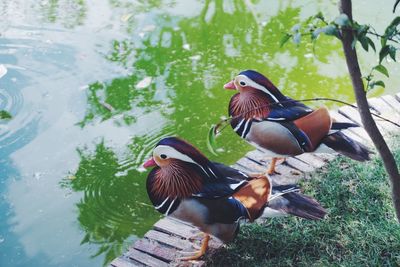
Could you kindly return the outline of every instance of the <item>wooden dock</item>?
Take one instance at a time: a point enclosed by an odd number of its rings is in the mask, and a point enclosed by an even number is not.
[[[182,256],[179,251],[194,251],[195,244],[199,245],[199,241],[189,239],[200,232],[194,227],[184,222],[168,218],[163,218],[156,223],[151,230],[148,231],[143,238],[138,240],[121,256],[115,259],[110,263],[109,267],[120,267],[143,266],[157,267],[168,266],[205,266],[205,261],[178,262],[175,259]],[[288,158],[286,162],[277,166],[277,171],[281,174],[272,176],[274,184],[285,184],[296,183],[301,179],[307,178],[308,174],[323,166],[329,161],[337,157],[332,154],[322,154],[316,155],[304,154],[299,156]],[[387,95],[377,98],[370,98],[369,102],[372,112],[399,123],[400,121],[400,92],[395,95]],[[265,172],[269,162],[265,157],[262,152],[258,150],[254,150],[249,152],[242,158],[237,161],[232,167],[248,173],[252,173]],[[331,112],[332,117],[338,121],[362,123],[357,110],[349,106],[345,106],[336,111]],[[363,128],[352,128],[344,131],[348,136],[363,143],[372,146],[372,142]],[[392,124],[376,118],[377,124],[382,133],[386,135],[395,130],[399,132],[399,128]],[[212,237],[208,253],[210,254],[222,246],[222,243]]]

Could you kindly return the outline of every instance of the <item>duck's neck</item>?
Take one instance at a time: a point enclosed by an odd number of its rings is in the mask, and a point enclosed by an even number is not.
[[[254,119],[252,118],[260,119],[265,118],[268,116],[270,109],[270,102],[268,98],[265,93],[259,91],[253,90],[255,91],[248,91],[239,93],[232,97],[229,107],[230,115],[234,117],[239,116],[246,119]]]
[[[198,192],[201,188],[203,181],[203,177],[196,172],[189,164],[181,164],[178,162],[172,162],[167,166],[161,168],[156,172],[152,189],[152,193],[158,197],[163,198],[169,197],[172,198],[178,198],[180,199],[189,197],[193,194]]]

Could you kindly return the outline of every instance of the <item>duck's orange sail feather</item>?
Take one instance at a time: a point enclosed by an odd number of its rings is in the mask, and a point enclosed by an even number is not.
[[[267,177],[263,176],[250,180],[248,184],[243,187],[237,192],[232,196],[240,201],[246,208],[248,212],[250,222],[253,221],[259,217],[264,209],[265,206],[268,201],[269,197],[271,193],[271,184]]]
[[[305,116],[294,121],[294,124],[307,135],[311,143],[312,151],[316,149],[320,143],[323,138],[328,134],[331,128],[332,122],[328,109],[324,107],[322,107]]]

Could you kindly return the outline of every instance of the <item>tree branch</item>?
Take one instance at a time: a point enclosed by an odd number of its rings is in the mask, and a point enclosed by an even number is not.
[[[391,184],[392,192],[392,197],[398,221],[400,222],[400,174],[395,160],[390,150],[371,115],[368,104],[366,94],[358,61],[356,50],[351,45],[354,38],[354,34],[352,30],[348,28],[342,28],[342,43],[348,69],[351,79],[362,123],[369,136],[370,136],[377,150],[381,157],[387,173],[388,173]],[[352,4],[351,0],[339,0],[339,6],[340,12],[346,14],[352,22]]]

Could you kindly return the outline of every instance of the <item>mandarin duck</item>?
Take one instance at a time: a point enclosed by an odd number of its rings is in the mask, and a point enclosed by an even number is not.
[[[352,127],[358,127],[358,124],[333,121],[327,109],[323,107],[314,110],[301,103],[282,94],[279,90],[268,78],[253,70],[247,70],[242,72],[231,81],[224,85],[224,88],[240,91],[232,96],[229,105],[229,114],[232,118],[231,125],[235,132],[251,144],[265,152],[267,156],[273,157],[267,173],[271,174],[276,173],[275,166],[278,158],[282,158],[299,155],[303,153],[338,153],[359,161],[365,161],[370,159],[369,155],[371,151],[364,145],[350,138],[340,131]]]
[[[267,217],[290,214],[303,218],[313,220],[322,219],[327,212],[314,199],[300,193],[298,188],[294,186],[273,186],[267,176],[252,177],[240,171],[222,164],[210,161],[195,147],[183,140],[175,137],[168,137],[159,141],[155,147],[151,158],[143,164],[145,168],[154,167],[147,176],[147,191],[149,198],[157,211],[167,216],[171,216],[180,220],[188,222],[197,227],[204,235],[201,247],[199,251],[190,252],[192,256],[180,258],[182,260],[194,260],[200,258],[206,252],[211,235],[226,243],[232,240],[237,234],[239,230],[239,221],[243,219],[252,222],[263,214]]]

